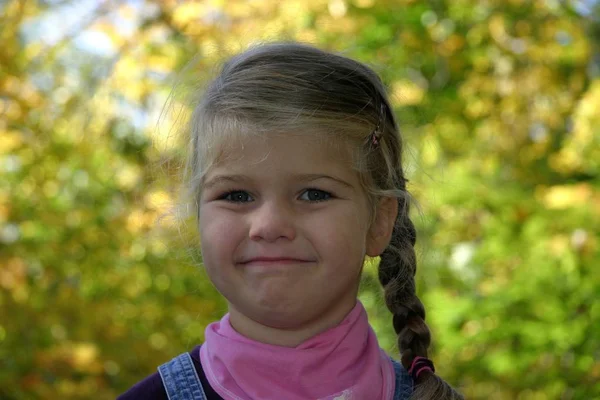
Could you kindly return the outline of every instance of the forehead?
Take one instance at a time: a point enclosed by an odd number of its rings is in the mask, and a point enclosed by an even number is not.
[[[301,170],[305,172],[324,172],[324,170],[334,170],[338,172],[353,173],[353,165],[350,148],[335,139],[325,139],[313,135],[291,134],[274,134],[270,135],[255,135],[243,137],[221,143],[209,168],[207,174],[215,170],[232,169],[244,174],[250,170],[274,172]]]

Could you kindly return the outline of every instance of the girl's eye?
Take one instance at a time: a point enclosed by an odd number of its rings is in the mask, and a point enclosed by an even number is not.
[[[307,189],[306,191],[302,193],[301,197],[301,201],[302,200],[313,202],[316,202],[328,200],[332,197],[331,194],[325,191],[317,189]]]
[[[227,193],[226,193],[220,197],[219,196],[219,200],[223,200],[236,203],[242,203],[249,202],[253,200],[252,198],[247,192],[243,191],[232,191]]]

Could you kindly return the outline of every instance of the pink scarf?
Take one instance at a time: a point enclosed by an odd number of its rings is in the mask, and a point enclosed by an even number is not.
[[[339,325],[309,339],[295,348],[282,347],[253,341],[236,332],[231,326],[228,313],[218,322],[210,324],[205,330],[205,341],[200,350],[201,362],[209,382],[215,391],[226,400],[267,400],[271,399],[302,400],[392,400],[395,381],[394,369],[390,359],[379,346],[375,334],[369,324],[366,311],[358,300],[356,306]]]

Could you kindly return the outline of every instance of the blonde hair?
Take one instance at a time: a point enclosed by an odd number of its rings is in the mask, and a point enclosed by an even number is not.
[[[423,305],[415,293],[416,258],[414,249],[416,230],[409,216],[410,196],[407,191],[402,161],[402,139],[383,83],[374,71],[362,63],[303,44],[293,43],[273,43],[256,46],[231,58],[197,101],[189,124],[190,142],[184,181],[193,203],[199,204],[203,179],[207,171],[221,156],[221,150],[233,137],[272,134],[310,134],[333,142],[342,143],[350,149],[354,166],[359,173],[363,187],[369,198],[374,215],[376,200],[384,195],[398,198],[399,210],[390,244],[381,256],[379,268],[379,279],[384,288],[386,304],[393,315],[393,325],[397,334],[402,363],[407,370],[416,356],[426,357],[430,341],[430,332],[424,321],[425,313]],[[418,377],[412,399],[456,399],[463,398],[439,377],[426,371]],[[372,134],[375,130],[378,136],[375,144]]]

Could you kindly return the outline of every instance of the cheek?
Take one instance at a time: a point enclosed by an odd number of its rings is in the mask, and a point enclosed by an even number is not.
[[[348,207],[348,209],[341,209],[326,211],[329,214],[320,215],[316,215],[312,218],[307,219],[304,228],[313,238],[313,240],[330,249],[335,249],[341,252],[339,255],[345,258],[346,255],[356,257],[363,253],[365,248],[367,232],[367,215],[354,207]]]
[[[227,287],[228,277],[231,272],[230,266],[232,262],[232,256],[239,243],[239,233],[235,234],[240,228],[240,223],[232,223],[231,218],[227,214],[214,209],[201,210],[199,228],[202,259],[204,268],[206,271],[210,280],[218,290],[223,290]]]
[[[206,258],[210,258],[215,255],[231,254],[241,239],[244,235],[244,226],[239,219],[225,212],[207,207],[204,211],[201,208],[199,228],[202,252]]]

